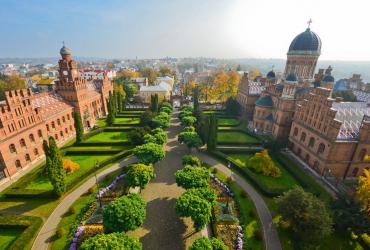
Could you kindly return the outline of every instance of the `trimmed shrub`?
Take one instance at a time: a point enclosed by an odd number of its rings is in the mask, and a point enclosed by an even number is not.
[[[79,249],[84,250],[106,250],[117,249],[138,250],[142,250],[142,245],[136,238],[130,237],[124,234],[125,233],[116,232],[118,233],[104,234],[99,234],[91,238],[90,238],[83,242]]]
[[[208,187],[210,178],[210,173],[208,169],[203,167],[198,167],[186,166],[181,170],[177,170],[175,174],[176,178],[176,183],[180,186],[186,189],[193,188]]]
[[[189,165],[197,167],[200,167],[201,165],[201,161],[196,156],[188,155],[184,155],[182,158],[182,165],[184,166]]]

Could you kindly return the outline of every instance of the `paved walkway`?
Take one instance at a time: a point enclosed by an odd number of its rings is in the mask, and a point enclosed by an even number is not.
[[[170,128],[168,130],[168,142],[165,147],[167,152],[165,157],[162,161],[155,165],[156,178],[151,181],[141,194],[147,202],[147,215],[143,227],[127,234],[139,238],[142,243],[145,250],[179,250],[184,249],[191,244],[191,242],[202,234],[207,236],[207,229],[201,232],[195,233],[190,218],[183,219],[178,217],[175,211],[175,203],[177,198],[184,192],[183,188],[177,186],[174,175],[177,170],[182,169],[181,160],[182,156],[189,153],[187,147],[178,143],[177,138],[178,133],[182,130],[179,119],[177,117],[178,113],[174,112],[172,116]]]
[[[216,168],[228,176],[231,176],[232,179],[235,180],[238,185],[246,191],[256,207],[258,215],[260,219],[262,225],[265,242],[265,246],[266,250],[280,250],[282,249],[281,245],[276,228],[272,220],[272,217],[268,209],[266,204],[263,199],[254,188],[241,177],[233,172],[228,168],[213,158],[206,154],[200,152],[195,155],[198,157],[204,162]]]
[[[92,177],[76,189],[63,198],[63,199],[49,217],[41,229],[39,233],[32,246],[32,250],[44,250],[48,249],[51,239],[55,233],[58,224],[71,205],[82,195],[88,191],[88,189],[95,185],[96,182],[95,177]],[[101,172],[97,175],[98,181],[104,179],[108,175],[122,167],[129,165],[137,161],[136,158],[128,158],[108,168]]]

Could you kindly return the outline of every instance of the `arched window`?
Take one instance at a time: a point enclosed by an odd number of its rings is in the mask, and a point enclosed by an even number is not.
[[[319,162],[317,161],[315,161],[313,167],[314,170],[319,171]]]
[[[39,129],[38,131],[38,135],[41,139],[43,137],[42,132],[43,131]]]
[[[68,134],[68,128],[65,128],[65,133]]]
[[[315,141],[315,140],[312,136],[309,141],[308,147],[309,146],[310,147],[314,147]]]
[[[55,140],[58,140],[58,134],[55,134]]]
[[[359,156],[359,160],[362,161],[363,161],[366,155],[367,151],[366,149],[361,149],[363,150],[360,150]]]
[[[52,128],[55,128],[55,122],[53,120],[51,123]]]
[[[22,147],[26,147],[26,144],[24,139],[22,138],[20,141],[21,148]]]
[[[17,153],[16,148],[14,144],[10,144],[9,147],[10,152],[13,153]]]
[[[319,154],[323,154],[325,150],[325,145],[322,143],[320,143],[319,146],[317,153]]]
[[[47,131],[50,131],[49,126],[47,123],[46,126]]]
[[[309,163],[310,159],[310,155],[308,154],[306,154],[305,158],[305,162],[308,163]]]
[[[29,162],[31,161],[30,155],[28,154],[26,154],[25,157],[26,161]]]
[[[297,153],[298,156],[302,155],[301,154],[301,148],[298,148]]]
[[[296,136],[298,135],[298,128],[294,128],[294,132],[293,135]]]
[[[301,136],[300,141],[304,142],[306,137],[306,133],[304,132],[302,132]]]
[[[58,117],[57,121],[57,124],[60,125],[61,123],[60,124],[60,119]]]
[[[20,160],[16,160],[15,163],[17,170],[21,169],[22,167]]]
[[[63,115],[62,120],[62,122],[65,123],[65,117]]]
[[[39,155],[38,149],[36,147],[34,150],[34,155],[37,156]]]
[[[352,171],[352,177],[356,177],[358,173],[359,170],[360,169],[356,167],[356,169],[355,167]]]
[[[30,133],[29,138],[31,142],[35,142],[35,139],[33,134],[31,134]]]
[[[63,131],[60,131],[60,136],[63,137]]]

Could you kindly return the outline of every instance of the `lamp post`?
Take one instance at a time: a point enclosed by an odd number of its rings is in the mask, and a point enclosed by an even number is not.
[[[96,173],[99,168],[99,164],[97,160],[95,166],[95,175],[96,185],[99,192],[99,188],[97,175]],[[100,194],[98,192],[98,199],[100,207],[102,207]]]

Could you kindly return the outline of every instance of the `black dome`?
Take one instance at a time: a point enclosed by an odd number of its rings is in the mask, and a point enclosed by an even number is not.
[[[60,53],[63,57],[63,55],[71,55],[71,50],[66,47],[63,45],[64,46],[60,49]]]
[[[295,82],[297,81],[297,77],[296,74],[292,73],[291,73],[286,77],[286,81]]]
[[[321,52],[321,40],[319,36],[315,33],[310,30],[310,28],[307,28],[306,31],[301,33],[294,38],[290,45],[289,49],[288,54],[320,54]]]
[[[333,76],[329,75],[325,75],[322,80],[324,82],[328,82],[326,83],[330,82],[334,82],[335,80]]]
[[[276,76],[274,71],[272,70],[267,73],[267,78],[275,78]]]

